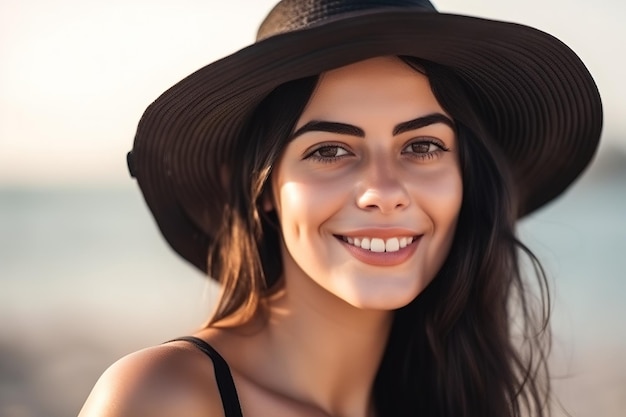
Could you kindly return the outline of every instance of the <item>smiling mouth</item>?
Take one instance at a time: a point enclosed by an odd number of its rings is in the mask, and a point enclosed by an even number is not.
[[[388,239],[364,237],[358,237],[338,236],[336,237],[357,248],[368,250],[375,253],[393,252],[397,252],[411,244],[417,238],[412,236],[406,237],[393,237]]]

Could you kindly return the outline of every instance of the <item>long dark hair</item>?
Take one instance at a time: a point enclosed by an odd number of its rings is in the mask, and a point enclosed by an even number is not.
[[[537,259],[515,236],[515,222],[517,218],[515,195],[506,166],[473,108],[471,90],[452,70],[433,63],[409,57],[400,57],[409,65],[428,76],[435,97],[455,121],[463,181],[463,200],[454,241],[444,265],[430,285],[410,304],[396,311],[386,350],[376,377],[373,393],[378,416],[520,416],[525,412],[538,416],[548,415],[549,384],[546,360],[550,340],[547,326],[549,301],[546,277]],[[314,76],[281,85],[262,101],[242,133],[236,153],[241,156],[237,171],[231,175],[232,193],[223,228],[209,254],[209,272],[223,284],[223,292],[209,326],[232,314],[242,314],[245,319],[257,313],[265,295],[280,286],[282,266],[278,248],[280,234],[275,216],[264,212],[261,206],[273,165],[287,142],[318,81],[318,76]],[[522,272],[520,254],[528,257],[539,289],[537,298],[533,298]]]

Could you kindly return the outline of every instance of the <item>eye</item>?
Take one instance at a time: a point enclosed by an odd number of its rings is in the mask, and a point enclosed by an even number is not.
[[[442,142],[436,139],[432,138],[421,138],[414,141],[405,146],[402,151],[403,154],[407,154],[419,158],[431,158],[437,156],[442,152],[449,151]]]
[[[312,151],[307,154],[304,159],[312,159],[325,162],[331,162],[342,157],[347,156],[352,154],[340,145],[330,145],[323,145],[316,148]]]

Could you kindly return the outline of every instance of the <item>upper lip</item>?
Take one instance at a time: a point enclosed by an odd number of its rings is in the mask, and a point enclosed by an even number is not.
[[[337,236],[354,237],[367,237],[374,238],[387,239],[397,237],[412,237],[419,236],[421,233],[415,231],[410,229],[397,227],[386,227],[384,228],[372,228],[356,229],[349,231],[336,234]]]

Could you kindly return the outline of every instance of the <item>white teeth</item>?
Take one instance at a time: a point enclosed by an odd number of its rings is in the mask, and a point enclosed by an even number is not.
[[[347,237],[343,237],[343,240],[352,245],[363,249],[378,253],[387,252],[395,252],[409,245],[413,242],[413,237],[406,237],[396,238],[396,237],[385,240],[381,238],[371,238],[363,237],[359,238]]]
[[[378,238],[373,238],[371,242],[371,249],[369,249],[373,252],[384,252],[385,250],[385,243],[382,239]]]
[[[385,246],[385,251],[388,252],[393,252],[398,251],[400,247],[398,238],[391,238],[386,241]]]

